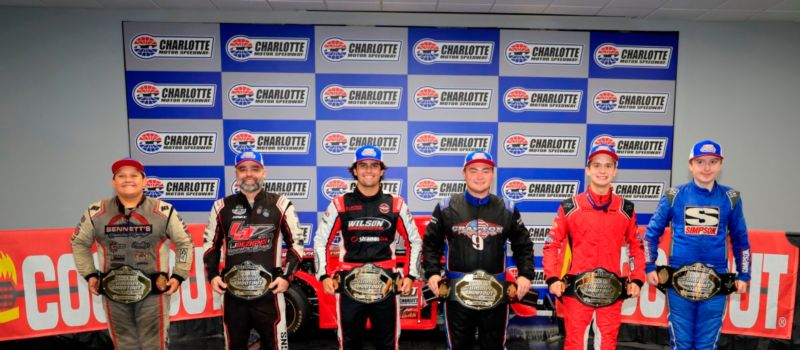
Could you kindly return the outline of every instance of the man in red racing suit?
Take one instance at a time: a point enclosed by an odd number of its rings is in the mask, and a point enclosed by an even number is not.
[[[551,293],[559,297],[565,292],[566,285],[562,279],[562,246],[571,250],[571,262],[563,261],[568,267],[567,275],[576,275],[601,268],[624,279],[621,258],[621,249],[627,244],[630,258],[630,274],[627,285],[621,292],[637,298],[644,279],[644,258],[641,238],[637,234],[637,226],[633,203],[611,192],[611,182],[616,175],[618,157],[613,147],[606,145],[599,145],[592,148],[586,169],[590,182],[587,191],[562,202],[543,249],[545,278]],[[597,307],[586,304],[573,296],[563,296],[561,305],[565,308],[564,317],[566,332],[565,349],[586,349],[589,327],[593,323],[594,349],[615,349],[621,320],[620,315],[622,300],[617,300],[610,305]]]

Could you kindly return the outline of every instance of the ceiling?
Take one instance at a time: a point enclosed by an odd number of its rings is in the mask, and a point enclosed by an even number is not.
[[[624,17],[628,18],[703,21],[750,21],[791,22],[800,23],[800,0],[0,0],[0,6],[44,7],[49,8],[137,9],[255,11],[346,11],[472,13],[503,14],[555,15]]]

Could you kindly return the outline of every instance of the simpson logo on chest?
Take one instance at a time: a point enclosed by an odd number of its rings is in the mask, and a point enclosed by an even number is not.
[[[720,211],[719,207],[686,206],[684,209],[684,233],[688,235],[717,235],[720,221]]]

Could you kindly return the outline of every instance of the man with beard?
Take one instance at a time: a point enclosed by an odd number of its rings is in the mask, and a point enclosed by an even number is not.
[[[381,150],[375,146],[364,145],[355,152],[355,158],[349,170],[356,181],[355,191],[334,198],[321,219],[314,241],[316,275],[323,284],[324,292],[328,294],[336,293],[339,348],[348,349],[361,349],[367,318],[371,323],[375,349],[397,349],[400,327],[398,296],[394,291],[393,281],[399,272],[400,278],[397,290],[404,295],[410,294],[413,280],[419,277],[418,266],[422,242],[409,210],[402,197],[382,192],[381,183],[386,167],[382,161]],[[327,261],[328,251],[335,236],[341,230],[341,243],[338,268],[329,270]],[[401,237],[404,241],[409,259],[402,271],[398,269],[395,258],[395,241]]]
[[[602,144],[591,148],[585,171],[589,181],[588,190],[562,202],[549,234],[545,240],[543,264],[546,282],[551,293],[561,298],[566,332],[564,348],[570,350],[585,349],[590,325],[594,332],[594,349],[612,350],[616,348],[618,334],[621,322],[622,301],[626,296],[637,297],[644,280],[643,251],[641,238],[637,233],[637,223],[633,203],[613,193],[611,183],[617,174],[618,156],[613,146]],[[627,245],[630,257],[630,276],[625,276],[621,266],[621,248]],[[566,255],[564,248],[571,252],[571,259],[559,260]],[[567,266],[566,276],[562,276],[563,265]]]
[[[291,278],[302,258],[303,248],[303,233],[293,204],[283,195],[265,192],[261,187],[266,177],[262,155],[251,150],[246,150],[235,157],[235,173],[240,192],[216,201],[211,211],[204,237],[205,261],[207,277],[214,291],[224,295],[223,318],[228,349],[247,349],[250,330],[255,329],[260,335],[262,347],[272,349],[288,349],[288,337],[286,330],[285,303],[283,293],[288,289]],[[286,243],[287,251],[285,268],[281,268],[281,242]],[[225,247],[225,268],[220,272],[220,257],[223,244]]]
[[[124,158],[112,164],[112,185],[116,196],[92,204],[85,213],[72,236],[71,244],[77,270],[88,282],[90,291],[95,295],[104,294],[103,304],[108,318],[108,327],[115,349],[164,349],[168,346],[169,312],[170,295],[177,291],[181,282],[188,278],[193,258],[194,245],[179,215],[170,204],[143,195],[146,178],[143,165],[134,159]],[[176,247],[175,265],[171,276],[167,278],[169,250],[170,243],[162,244],[166,240],[172,241]],[[96,241],[99,270],[94,264],[91,247]]]
[[[466,183],[466,191],[441,201],[435,208],[424,237],[423,250],[423,266],[428,286],[432,291],[440,291],[439,285],[444,276],[448,281],[450,292],[444,304],[448,347],[452,349],[472,349],[477,329],[480,349],[504,349],[509,306],[504,286],[506,278],[506,241],[510,242],[514,260],[518,269],[518,276],[516,280],[516,299],[522,299],[529,290],[534,277],[533,244],[518,211],[512,203],[490,193],[494,177],[495,164],[488,152],[477,150],[468,154],[465,158],[462,172]],[[447,249],[444,267],[441,262],[446,243]]]

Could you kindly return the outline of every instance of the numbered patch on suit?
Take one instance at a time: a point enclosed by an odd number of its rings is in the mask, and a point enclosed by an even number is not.
[[[715,235],[719,232],[720,215],[720,211],[719,207],[686,206],[684,209],[684,233],[688,235]]]

